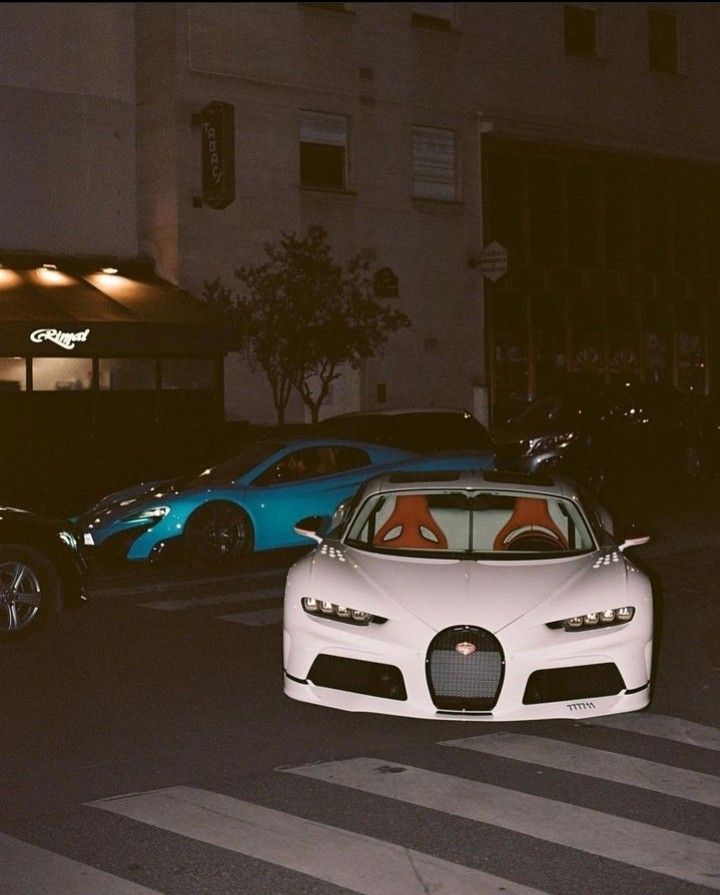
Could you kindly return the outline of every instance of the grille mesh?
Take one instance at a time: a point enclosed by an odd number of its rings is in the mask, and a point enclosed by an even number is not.
[[[494,707],[498,697],[504,671],[504,658],[499,642],[490,632],[472,626],[459,626],[441,631],[432,641],[427,653],[426,668],[428,683],[434,704],[440,709],[462,711],[488,711]],[[476,648],[471,654],[464,655],[456,650],[457,645],[463,643],[470,644]]]

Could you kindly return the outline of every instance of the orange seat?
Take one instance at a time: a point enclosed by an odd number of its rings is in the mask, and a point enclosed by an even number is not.
[[[493,549],[498,551],[510,549],[526,538],[541,539],[554,544],[561,549],[567,549],[567,542],[561,531],[551,518],[546,500],[542,498],[532,498],[522,497],[516,499],[512,515],[497,535],[494,542]]]
[[[425,495],[401,495],[396,498],[395,506],[391,515],[374,536],[373,544],[377,546],[387,546],[431,549],[447,547],[447,538],[430,513]],[[397,528],[401,531],[394,537],[387,536]],[[437,540],[433,539],[430,534],[434,535]]]

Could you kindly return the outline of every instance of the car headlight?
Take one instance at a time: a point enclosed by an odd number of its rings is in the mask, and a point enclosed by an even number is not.
[[[378,623],[384,623],[387,619],[373,615],[365,611],[311,597],[304,597],[302,601],[303,610],[312,615],[329,618],[350,624],[368,626],[371,622]]]
[[[562,628],[569,632],[611,627],[627,623],[634,617],[635,609],[631,606],[625,606],[617,608],[601,610],[567,618],[559,621],[548,623],[547,626],[551,628]]]
[[[165,517],[170,512],[170,508],[166,506],[159,506],[149,508],[122,518],[122,522],[134,522],[155,524]]]
[[[78,545],[76,537],[69,531],[64,530],[57,533],[59,537],[70,549],[76,550]]]
[[[526,453],[529,456],[547,450],[566,448],[575,437],[575,433],[571,432],[570,432],[530,439]]]

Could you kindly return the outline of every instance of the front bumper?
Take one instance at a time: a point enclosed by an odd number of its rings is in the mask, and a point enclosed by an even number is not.
[[[504,668],[497,698],[490,711],[453,711],[437,708],[430,690],[425,654],[435,632],[415,630],[415,648],[389,624],[345,631],[342,625],[327,620],[300,617],[301,610],[286,609],[284,640],[284,693],[293,699],[347,711],[366,712],[436,720],[509,721],[561,718],[584,718],[638,710],[649,704],[652,649],[652,619],[636,618],[625,626],[599,631],[572,633],[537,626],[530,630],[517,623],[496,634],[504,655]],[[394,689],[392,698],[313,683],[311,671],[318,656],[339,657],[363,663],[370,668],[381,666],[391,669],[390,677],[403,685]],[[609,676],[619,682],[614,692],[601,696],[590,686],[586,693],[573,689],[571,698],[537,702],[529,695],[532,688],[531,677],[537,672],[548,672],[547,679],[573,677],[571,669],[590,667],[604,672],[611,666],[618,670]],[[592,681],[593,675],[584,671],[576,679]],[[371,680],[383,673],[379,671],[370,675]]]

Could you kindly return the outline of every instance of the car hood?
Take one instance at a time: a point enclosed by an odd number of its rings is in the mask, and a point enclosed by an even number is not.
[[[89,509],[75,519],[81,524],[91,517],[112,515],[116,511],[121,509],[125,513],[130,511],[134,506],[155,500],[162,494],[170,493],[174,494],[178,493],[180,479],[167,479],[141,483],[110,494],[104,497]]]
[[[621,556],[615,548],[571,557],[537,560],[437,560],[373,554],[345,547],[348,562],[334,562],[331,553],[315,557],[315,574],[323,578],[324,565],[343,595],[343,600],[381,616],[393,617],[393,603],[437,631],[454,625],[477,624],[495,633],[550,600],[554,603],[548,612],[553,618],[542,618],[542,622],[558,620],[582,612],[596,611],[605,607],[597,604],[606,589],[619,606],[624,603],[626,570]]]
[[[493,432],[493,442],[496,446],[513,445],[524,445],[535,439],[563,433],[566,429],[549,426],[542,427],[534,426],[522,426],[518,425],[517,427],[498,429]]]
[[[0,506],[0,524],[5,524],[18,531],[23,527],[37,531],[44,530],[56,532],[68,527],[67,521],[20,508]]]

